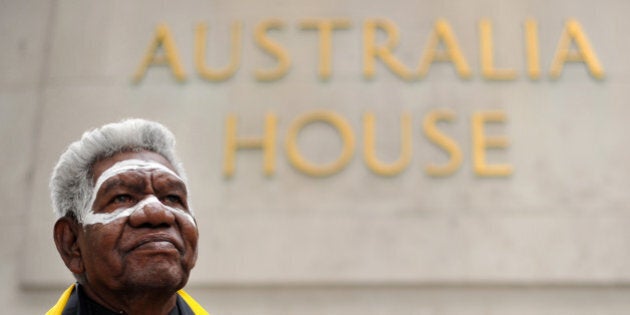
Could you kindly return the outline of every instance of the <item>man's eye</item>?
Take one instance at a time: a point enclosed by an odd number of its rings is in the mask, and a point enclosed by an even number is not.
[[[182,201],[180,197],[176,195],[166,195],[168,196],[164,197],[164,201],[171,203],[175,203],[182,204]]]
[[[114,203],[129,203],[131,200],[132,202],[132,197],[129,195],[125,194],[121,194],[114,197],[112,201]]]

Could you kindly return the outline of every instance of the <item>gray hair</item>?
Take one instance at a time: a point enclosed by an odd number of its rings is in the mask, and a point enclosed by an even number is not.
[[[177,174],[185,180],[185,176],[183,168],[177,159],[174,151],[175,139],[172,133],[165,127],[159,123],[140,119],[128,119],[117,123],[107,124],[99,128],[85,132],[79,141],[73,142],[61,156],[53,172],[50,182],[51,196],[56,217],[60,218],[67,215],[73,215],[79,222],[83,222],[94,188],[94,181],[91,167],[98,161],[110,157],[118,153],[123,152],[147,150],[160,154],[174,166]]]

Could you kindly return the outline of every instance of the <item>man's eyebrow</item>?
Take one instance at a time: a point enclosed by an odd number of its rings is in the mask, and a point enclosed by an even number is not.
[[[171,187],[176,190],[180,190],[184,192],[187,192],[187,188],[185,183],[179,179],[169,178],[168,177],[167,182],[169,185],[173,185],[175,187]]]
[[[185,184],[181,181],[178,180],[174,182],[174,183],[176,187],[175,188],[176,190],[180,190],[185,193],[187,193],[187,188]]]
[[[134,190],[142,190],[144,186],[144,181],[142,177],[136,178],[131,179],[133,180],[123,180],[115,175],[114,177],[107,179],[101,186],[101,187],[97,193],[107,194],[108,193],[116,188],[123,187],[127,188],[131,188]]]
[[[121,179],[117,178],[110,178],[103,183],[100,188],[96,193],[100,192],[105,194],[107,193],[116,187],[122,184],[123,182]]]

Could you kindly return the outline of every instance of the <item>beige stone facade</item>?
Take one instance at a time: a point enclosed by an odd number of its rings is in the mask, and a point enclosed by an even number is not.
[[[630,2],[613,0],[599,1],[310,1],[26,1],[0,1],[0,127],[3,211],[0,252],[0,299],[7,313],[43,313],[72,280],[56,253],[51,238],[53,219],[47,186],[48,178],[59,154],[85,130],[127,117],[155,119],[170,127],[178,138],[178,151],[189,173],[192,198],[201,232],[199,260],[188,289],[212,314],[504,314],[626,314],[630,306],[630,194],[630,156],[626,136],[630,130],[630,62],[627,57]],[[165,66],[151,63],[153,53],[165,57]],[[239,147],[247,137],[256,147],[248,149]]]

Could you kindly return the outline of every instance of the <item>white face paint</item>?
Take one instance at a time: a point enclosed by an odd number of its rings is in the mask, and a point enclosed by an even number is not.
[[[162,164],[151,161],[146,161],[134,159],[130,159],[119,162],[115,164],[102,173],[96,182],[89,205],[85,212],[86,214],[82,221],[82,225],[103,224],[107,224],[115,220],[129,216],[138,210],[143,209],[146,205],[157,203],[166,211],[170,211],[176,214],[182,215],[194,225],[196,225],[193,217],[190,213],[183,210],[165,205],[156,197],[153,195],[147,197],[131,207],[125,208],[120,208],[108,213],[94,213],[93,206],[98,192],[103,183],[112,177],[125,172],[141,170],[144,171],[153,171],[157,170],[165,172],[183,181],[176,173]]]

